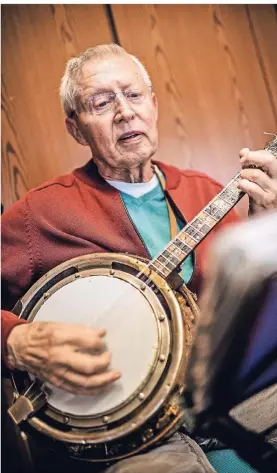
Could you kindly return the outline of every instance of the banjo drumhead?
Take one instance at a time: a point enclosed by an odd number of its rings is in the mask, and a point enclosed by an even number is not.
[[[105,328],[107,333],[104,339],[112,358],[109,369],[119,370],[122,374],[121,378],[107,387],[100,393],[90,396],[74,395],[50,385],[52,392],[47,401],[50,406],[69,415],[84,416],[101,415],[118,407],[137,394],[151,371],[158,354],[159,340],[159,332],[156,318],[149,302],[139,290],[130,283],[118,278],[97,275],[77,279],[65,285],[59,289],[48,299],[42,304],[35,317],[35,321],[50,321],[66,323],[83,324],[95,329]]]

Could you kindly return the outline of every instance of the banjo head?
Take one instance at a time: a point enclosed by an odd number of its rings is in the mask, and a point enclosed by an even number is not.
[[[109,368],[119,370],[122,374],[121,378],[98,393],[90,396],[74,395],[49,384],[50,394],[44,407],[27,419],[28,425],[40,433],[66,444],[71,453],[83,456],[86,449],[94,448],[91,461],[105,461],[102,457],[119,459],[127,456],[126,449],[133,453],[155,442],[160,437],[170,433],[173,426],[181,423],[184,413],[182,396],[184,368],[187,360],[185,329],[181,306],[169,284],[137,257],[119,254],[105,254],[101,253],[79,257],[62,264],[50,271],[38,281],[19,302],[14,310],[20,317],[32,322],[38,321],[83,324],[95,329],[102,328],[106,329],[105,341],[107,350],[111,352],[111,362]],[[24,389],[32,384],[33,379],[27,373],[24,379]],[[101,450],[101,454],[95,451],[96,445]],[[144,273],[143,279],[137,276],[140,272]],[[23,389],[18,383],[18,392]],[[121,439],[130,439],[128,444]]]
[[[166,320],[162,327],[157,314],[162,312],[162,308],[155,308],[155,302],[149,293],[147,298],[140,289],[135,278],[117,273],[117,277],[95,274],[84,275],[64,285],[53,293],[41,306],[35,316],[34,321],[60,322],[65,323],[83,324],[94,329],[106,328],[105,342],[107,349],[112,355],[110,369],[118,370],[122,373],[122,377],[99,393],[91,396],[74,395],[49,385],[52,393],[48,399],[49,406],[61,411],[68,416],[102,416],[114,412],[124,406],[141,393],[149,378],[157,366],[158,357],[160,353],[160,339],[165,338],[170,343],[170,332]],[[165,351],[164,356],[169,355]]]

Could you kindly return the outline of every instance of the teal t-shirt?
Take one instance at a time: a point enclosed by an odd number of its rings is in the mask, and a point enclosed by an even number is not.
[[[120,192],[121,195],[128,212],[137,230],[145,244],[150,254],[152,259],[160,253],[170,241],[170,226],[167,206],[163,190],[159,183],[156,187],[147,193],[139,197],[135,197],[123,192]],[[186,259],[183,265],[181,275],[185,283],[189,281],[193,272],[193,259],[191,254]],[[178,217],[176,217],[179,232],[183,228],[184,224]]]

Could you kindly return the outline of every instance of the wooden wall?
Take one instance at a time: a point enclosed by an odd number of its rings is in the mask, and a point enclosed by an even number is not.
[[[18,199],[29,189],[58,174],[67,172],[89,159],[89,150],[78,145],[66,133],[58,96],[58,89],[67,59],[88,47],[105,42],[116,41],[141,59],[150,72],[159,101],[160,113],[160,141],[158,157],[177,166],[198,169],[208,173],[223,183],[227,183],[239,167],[238,150],[244,146],[254,148],[264,147],[264,131],[277,131],[277,65],[275,54],[277,39],[277,20],[275,7],[271,5],[146,5],[87,5],[2,5],[2,201],[5,208]]]

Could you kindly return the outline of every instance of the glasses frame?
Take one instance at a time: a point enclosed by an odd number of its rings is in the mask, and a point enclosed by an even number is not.
[[[87,111],[92,114],[88,105],[88,104],[92,102],[93,98],[98,96],[101,95],[103,95],[100,93],[90,96],[85,102],[84,102],[80,104],[84,111]],[[127,94],[131,92],[129,91],[122,90],[122,91],[116,93],[112,92],[106,92],[102,93],[105,94],[108,94],[113,97],[113,103],[115,103],[116,96],[121,95],[123,95],[128,101],[128,99],[126,95]],[[77,109],[73,110],[72,110],[69,115],[69,118],[74,118],[74,116],[78,113]],[[146,88],[151,90],[152,93],[153,86],[151,85],[147,85]]]

